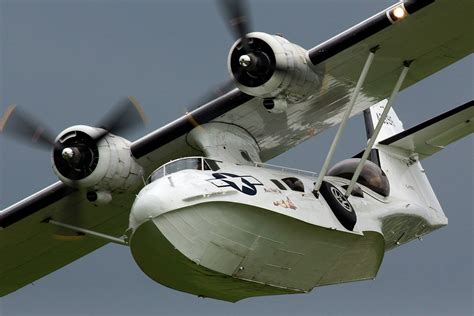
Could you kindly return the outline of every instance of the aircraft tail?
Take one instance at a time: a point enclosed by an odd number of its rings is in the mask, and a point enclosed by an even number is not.
[[[403,123],[398,117],[394,110],[391,107],[380,132],[376,139],[376,143],[395,135],[403,132],[404,130]],[[372,136],[373,129],[377,124],[384,110],[387,103],[386,99],[370,107],[368,113],[364,112],[368,138]]]
[[[389,179],[391,188],[391,196],[405,199],[433,210],[441,216],[444,216],[441,206],[419,161],[439,151],[449,144],[463,137],[471,134],[474,130],[473,123],[474,113],[473,100],[465,104],[407,130],[405,130],[402,123],[393,109],[391,109],[376,140],[375,154],[370,157],[373,162],[378,163]],[[371,124],[376,125],[387,102],[385,100],[372,106],[369,111],[365,113],[366,126],[370,137]]]

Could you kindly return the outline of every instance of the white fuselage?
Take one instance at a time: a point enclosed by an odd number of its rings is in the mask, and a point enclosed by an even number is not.
[[[154,280],[172,288],[198,295],[232,301],[259,295],[307,292],[318,286],[374,278],[382,261],[385,250],[418,237],[446,224],[443,220],[434,219],[429,209],[394,197],[385,198],[361,185],[363,197],[350,196],[349,200],[358,217],[353,231],[345,230],[322,195],[316,197],[312,192],[316,175],[282,168],[270,168],[263,164],[246,165],[218,162],[219,170],[198,170],[186,169],[163,175],[145,186],[137,197],[130,214],[130,245],[133,256],[143,271]],[[304,185],[304,192],[292,190],[281,180],[288,177],[298,178]],[[334,177],[326,177],[326,180],[341,190],[350,181]]]

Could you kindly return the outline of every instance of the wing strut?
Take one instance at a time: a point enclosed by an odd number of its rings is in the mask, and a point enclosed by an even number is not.
[[[374,127],[372,122],[370,109],[367,109],[363,111],[364,122],[366,129],[366,136],[368,142],[372,136],[374,132]],[[370,157],[367,159],[369,160],[380,166],[380,163],[378,154],[377,150],[371,150]]]
[[[50,219],[48,219],[43,222],[47,223],[64,228],[77,232],[95,237],[110,242],[126,246],[128,246],[128,244],[126,240],[122,238],[119,238],[94,231],[79,227],[67,224]]]
[[[395,85],[388,101],[380,117],[373,133],[368,142],[367,146],[357,167],[354,173],[350,183],[346,191],[345,196],[349,197],[361,172],[362,168],[366,161],[372,149],[376,139],[384,123],[389,111],[393,104],[404,81],[409,69],[410,65],[412,61],[406,61],[402,64],[404,65],[398,80]]]
[[[348,106],[345,112],[336,134],[331,145],[326,158],[324,162],[315,185],[312,191],[316,194],[319,190],[326,174],[341,136],[344,130],[358,96],[364,83],[369,70],[375,56],[375,53],[379,47],[377,46],[371,49],[364,66],[359,78],[356,86],[353,92]]]

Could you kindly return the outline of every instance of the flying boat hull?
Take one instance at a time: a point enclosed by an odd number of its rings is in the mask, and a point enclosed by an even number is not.
[[[154,280],[171,288],[201,296],[214,298],[234,302],[248,297],[269,295],[307,292],[318,286],[375,278],[384,254],[384,237],[378,232],[366,232],[359,234],[332,229],[308,223],[274,211],[249,204],[224,201],[203,202],[173,210],[165,211],[156,206],[157,216],[151,216],[135,228],[130,238],[130,246],[133,257],[144,273]]]

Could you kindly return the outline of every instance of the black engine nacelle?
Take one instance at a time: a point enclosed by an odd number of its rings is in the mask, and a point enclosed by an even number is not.
[[[300,102],[311,96],[320,84],[320,77],[310,68],[306,50],[297,45],[291,43],[283,37],[259,32],[248,33],[246,45],[239,40],[232,47],[228,59],[228,68],[230,73],[234,78],[238,88],[245,93],[253,96],[267,99],[276,98],[283,98],[290,103]]]

